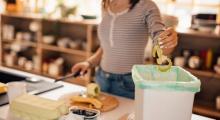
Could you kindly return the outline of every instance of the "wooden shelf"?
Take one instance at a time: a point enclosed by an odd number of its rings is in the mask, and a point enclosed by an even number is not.
[[[220,40],[220,34],[218,34],[207,32],[198,31],[191,29],[186,29],[178,28],[176,29],[178,33],[178,34],[183,35],[189,35],[202,37],[209,38],[215,38],[219,40]]]
[[[74,24],[87,25],[95,25],[95,26],[99,24],[101,21],[100,19],[88,20],[73,20],[62,18],[64,19],[58,19],[44,18],[44,20],[53,22],[68,23]]]
[[[66,53],[70,54],[77,55],[81,56],[86,57],[86,53],[88,52],[80,50],[75,50],[73,49],[60,47],[52,45],[50,45],[42,44],[42,48],[45,50],[47,50],[59,52]]]
[[[199,70],[195,70],[187,68],[185,68],[185,69],[195,75],[203,76],[213,78],[220,79],[220,75],[212,71]]]
[[[24,46],[37,47],[37,43],[35,42],[22,42],[21,44]],[[16,42],[16,40],[2,40],[3,43],[10,44]],[[18,41],[18,43],[19,43],[19,42]]]
[[[37,71],[33,70],[27,70],[16,65],[12,66],[7,66],[6,64],[2,64],[2,66],[14,69],[22,71],[31,73],[39,75],[41,75],[41,73]]]
[[[62,18],[63,19],[55,19],[47,17],[45,17],[45,16],[41,14],[29,13],[8,13],[6,12],[1,14],[4,16],[10,17],[21,18],[28,19],[41,20],[39,21],[45,20],[53,22],[69,23],[73,24],[88,25],[97,25],[102,21],[99,19],[85,20],[81,19],[83,20],[74,20]]]
[[[1,15],[0,13],[1,18],[0,27],[4,24],[8,24],[13,25],[18,28],[15,29],[29,29],[26,27],[28,27],[31,21],[38,21],[39,23],[39,28],[37,32],[36,30],[36,42],[32,42],[22,41],[21,45],[29,46],[32,47],[36,48],[36,53],[39,57],[39,63],[42,69],[43,64],[43,60],[51,55],[52,52],[58,55],[59,57],[59,53],[63,53],[65,54],[64,58],[67,63],[65,64],[81,62],[85,60],[93,54],[92,52],[94,41],[96,38],[95,31],[97,26],[100,22],[101,21],[97,19],[93,20],[81,20],[59,19],[52,19],[45,16],[41,14],[35,14],[15,13],[2,13]],[[68,23],[68,26],[72,26],[72,27],[76,26],[80,28],[80,27],[84,28],[75,31],[72,29],[59,30],[59,35],[62,36],[66,36],[70,37],[75,38],[75,37],[81,39],[81,38],[86,39],[86,50],[81,50],[66,48],[59,47],[54,45],[42,44],[43,34],[49,32],[50,34],[57,34],[55,33],[50,33],[51,32],[56,32],[51,28],[50,24],[44,24],[44,22],[48,22],[51,23],[55,22],[60,25],[66,25],[62,23]],[[3,39],[1,35],[0,38],[0,65],[4,65],[3,61],[4,59],[4,46],[12,44],[17,41],[15,40],[11,40]],[[28,72],[45,76],[52,78],[56,78],[56,77],[46,74],[42,73],[42,71],[37,72],[33,71],[28,71],[24,69],[17,66],[9,67],[11,66],[5,66],[12,68]],[[87,81],[91,81],[92,79],[91,73],[89,73],[87,78]],[[3,32],[0,28],[0,36],[1,34],[2,36]],[[23,20],[18,20],[18,19],[22,19]],[[73,60],[71,59],[74,58]]]
[[[201,101],[197,102],[195,102],[193,108],[193,113],[199,114],[202,115],[209,117],[215,118],[216,119],[220,119],[220,110],[218,110],[215,108],[215,104],[214,103],[210,103]]]

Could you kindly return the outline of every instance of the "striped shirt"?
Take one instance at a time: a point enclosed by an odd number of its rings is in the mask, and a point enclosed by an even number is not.
[[[135,64],[143,64],[144,60],[144,50],[146,46],[149,34],[154,40],[158,32],[160,32],[164,29],[164,25],[162,22],[159,10],[154,2],[150,0],[140,0],[133,9],[124,11],[116,14],[111,12],[110,10],[103,12],[103,18],[101,22],[98,27],[98,36],[100,40],[100,44],[103,51],[103,55],[101,61],[101,66],[104,71],[117,74],[123,74],[131,72],[132,66]]]

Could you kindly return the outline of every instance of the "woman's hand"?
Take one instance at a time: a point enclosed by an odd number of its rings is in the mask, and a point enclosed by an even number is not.
[[[171,53],[177,45],[178,43],[178,39],[177,32],[172,28],[167,28],[166,30],[159,35],[159,44],[164,53],[165,54],[167,55]]]
[[[84,75],[87,71],[89,69],[95,67],[100,63],[102,55],[102,48],[100,48],[95,52],[96,53],[84,62],[82,62],[75,64],[72,68],[72,72],[75,73],[80,71],[80,75]]]
[[[84,75],[90,67],[91,66],[89,62],[87,61],[83,62],[82,62],[75,64],[72,68],[72,73],[76,73],[76,72],[80,71],[80,75]]]

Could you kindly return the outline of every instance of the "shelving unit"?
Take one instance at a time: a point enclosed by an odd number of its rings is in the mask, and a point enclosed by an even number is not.
[[[81,56],[86,57],[87,52],[82,50],[76,50],[68,48],[58,47],[54,45],[49,45],[43,44],[42,47],[43,49],[53,51],[67,53],[74,55],[78,55]]]
[[[187,29],[177,28],[177,32],[182,35],[195,36],[200,37],[204,37],[208,39],[210,38],[213,39],[220,40],[220,34],[218,34],[207,32],[203,32],[190,29]]]
[[[65,64],[72,65],[78,62],[85,60],[92,55],[92,53],[97,46],[95,46],[95,42],[97,38],[96,33],[96,28],[99,21],[100,20],[88,20],[76,21],[65,19],[60,19],[58,20],[46,18],[43,16],[39,14],[20,14],[4,13],[2,14],[1,14],[0,45],[0,63],[2,66],[20,70],[27,72],[28,72],[53,78],[57,78],[57,76],[52,76],[48,74],[43,72],[43,67],[42,69],[43,63],[45,58],[48,58],[48,54],[61,54],[61,55],[65,54],[65,59],[69,59],[66,61],[74,61],[70,63],[66,62]],[[35,32],[36,37],[36,41],[25,42],[21,40],[18,41],[22,41],[22,46],[24,46],[31,47],[39,58],[39,62],[41,67],[38,71],[34,70],[29,71],[16,65],[15,64],[12,68],[11,66],[7,66],[4,62],[4,53],[5,55],[4,45],[10,45],[16,41],[14,37],[14,39],[4,39],[2,36],[3,32],[1,27],[5,24],[10,24],[15,26],[16,29],[17,26],[19,31],[24,25],[25,30],[23,31],[27,31],[28,29],[29,24],[34,21],[38,23],[39,27],[38,31]],[[66,37],[64,36],[75,38],[81,38],[81,39],[86,41],[86,49],[84,50],[59,47],[57,45],[51,44],[53,45],[43,43],[43,36],[49,32],[55,35],[57,40],[58,37]],[[67,80],[70,82],[77,83],[83,85],[85,85],[89,83],[92,79],[92,70],[89,70],[86,76],[84,79],[83,83],[78,80]],[[60,29],[58,29],[59,33],[54,33],[54,29],[49,25],[46,23],[52,24],[56,24],[60,26],[62,27]],[[68,27],[68,29],[64,28],[63,29],[62,26]],[[68,73],[64,73],[63,75],[67,74]],[[15,34],[17,32],[15,29]],[[17,21],[21,23],[17,23],[17,22]],[[65,70],[63,71],[67,71],[69,70]]]
[[[20,43],[22,42],[17,42],[18,44],[22,44],[24,46],[33,47],[37,47],[37,43],[33,42],[29,42],[31,41],[27,42],[24,42]],[[6,44],[11,44],[15,41],[17,40],[3,40],[5,39],[2,40],[3,44],[5,43]]]
[[[5,67],[6,67],[19,70],[26,72],[33,73],[34,74],[41,75],[41,73],[37,71],[32,70],[32,71],[27,70],[16,65],[12,66],[8,66],[4,64],[1,64]]]
[[[220,74],[218,74],[213,71],[197,70],[186,68],[185,69],[195,75],[203,76],[213,78],[219,79],[220,81]]]
[[[220,119],[220,111],[216,109],[216,97],[220,95],[220,86],[219,88],[220,82],[220,75],[216,73],[213,69],[214,64],[216,64],[217,57],[220,55],[219,51],[220,47],[220,35],[212,33],[206,32],[197,31],[189,29],[177,29],[179,40],[178,44],[179,44],[174,52],[173,56],[182,56],[183,49],[184,50],[190,50],[192,53],[192,55],[200,55],[196,53],[198,53],[203,50],[207,50],[212,49],[213,53],[213,61],[212,68],[209,69],[211,70],[198,70],[186,68],[185,69],[200,79],[201,83],[201,90],[200,92],[196,94],[195,99],[193,110],[194,113],[217,119]],[[201,65],[205,65],[204,63]]]
[[[220,118],[219,110],[216,110],[215,105],[211,103],[199,101],[200,102],[197,102],[194,104],[193,111],[195,114],[198,114],[210,117],[214,118],[213,117],[217,119]]]

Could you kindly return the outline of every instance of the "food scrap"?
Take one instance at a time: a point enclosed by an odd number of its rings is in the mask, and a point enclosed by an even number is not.
[[[172,66],[172,62],[171,59],[164,55],[163,56],[163,52],[158,43],[153,47],[153,53],[152,53],[154,58],[156,58],[156,63],[157,61],[159,71],[164,72],[168,71],[171,67]],[[167,65],[163,65],[164,61],[165,62],[169,63]]]

